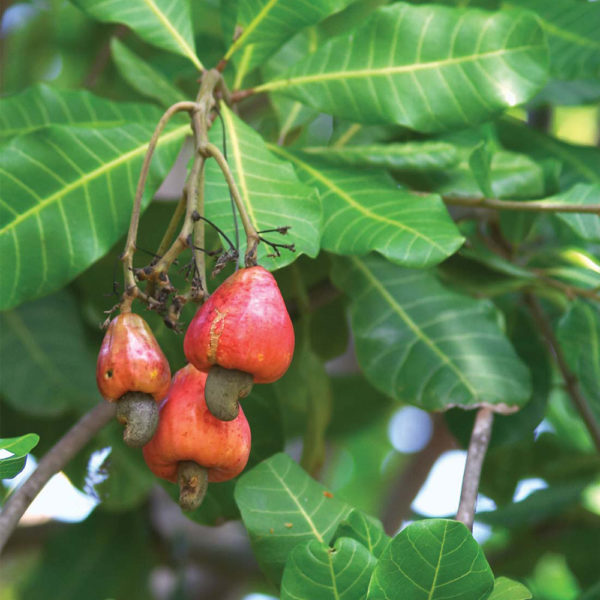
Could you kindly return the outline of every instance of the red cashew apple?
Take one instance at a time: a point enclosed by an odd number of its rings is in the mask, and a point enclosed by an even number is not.
[[[152,437],[158,422],[158,402],[163,399],[169,388],[171,376],[169,364],[147,323],[139,316],[130,312],[121,314],[112,320],[105,335],[99,352],[96,371],[96,378],[99,391],[106,400],[117,403],[117,419],[125,425],[124,439],[127,444],[136,447],[143,446]]]
[[[294,348],[294,333],[293,326],[276,281],[270,272],[259,266],[239,270],[225,280],[197,312],[187,330],[184,341],[184,350],[186,357],[197,369],[209,372],[206,394],[207,403],[211,412],[221,419],[227,420],[235,418],[238,408],[238,399],[247,396],[253,383],[271,383],[280,378],[287,370],[291,362]]]
[[[252,433],[242,410],[233,421],[225,422],[216,418],[208,411],[204,396],[207,374],[189,365],[176,372],[166,398],[160,407],[159,425],[153,438],[143,449],[143,455],[150,470],[159,477],[180,485],[180,505],[186,510],[194,509],[201,503],[208,483],[226,481],[238,475],[245,467],[249,456]]]

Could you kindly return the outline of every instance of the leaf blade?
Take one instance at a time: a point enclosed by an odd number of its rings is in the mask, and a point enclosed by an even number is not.
[[[14,477],[21,472],[25,465],[26,457],[39,442],[39,435],[34,433],[30,433],[17,437],[0,439],[0,450],[10,452],[13,456],[0,457],[0,479],[9,479]]]

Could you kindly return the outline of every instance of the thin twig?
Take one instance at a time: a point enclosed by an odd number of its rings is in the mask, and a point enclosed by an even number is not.
[[[475,420],[468,449],[463,479],[459,506],[456,519],[462,522],[472,531],[475,514],[475,510],[482,467],[491,436],[494,412],[488,407],[483,407],[478,410]]]
[[[448,205],[461,206],[476,207],[492,209],[530,212],[542,212],[583,213],[587,213],[600,215],[600,205],[578,205],[549,202],[545,200],[523,201],[500,200],[495,198],[448,196],[442,196],[443,201]]]
[[[114,417],[116,404],[102,401],[82,417],[44,456],[40,461],[36,469],[22,486],[15,491],[7,500],[0,514],[0,553],[27,508],[52,476],[63,469],[70,460]]]
[[[563,351],[545,314],[541,305],[535,296],[529,294],[525,294],[525,300],[533,318],[543,335],[550,352],[553,356],[564,380],[567,392],[586,426],[596,448],[600,453],[600,425],[596,420],[587,400],[581,392],[577,378],[572,372],[564,355]]]

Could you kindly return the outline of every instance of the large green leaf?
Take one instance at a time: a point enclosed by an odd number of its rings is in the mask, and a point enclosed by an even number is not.
[[[281,584],[281,600],[361,600],[365,598],[376,560],[362,544],[351,538],[341,538],[331,547],[314,539],[294,548],[287,561]]]
[[[137,91],[143,95],[157,100],[160,104],[168,107],[177,102],[187,99],[182,92],[175,87],[165,76],[148,63],[139,57],[115,37],[111,41],[111,52],[116,65],[122,77]]]
[[[354,121],[366,123],[398,123],[420,131],[429,132],[470,125],[484,120],[505,108],[525,102],[541,88],[546,78],[547,53],[543,31],[531,14],[519,11],[488,13],[476,10],[460,10],[437,6],[414,7],[402,2],[377,10],[367,24],[352,34],[337,38],[287,71],[279,78],[256,87],[255,91],[279,91],[290,95],[320,110]]]
[[[407,266],[420,267],[438,263],[456,251],[464,241],[439,196],[417,196],[399,188],[392,178],[384,172],[358,172],[321,166],[289,151],[269,146],[274,151],[294,163],[301,179],[308,185],[316,187],[320,191],[324,214],[322,248],[338,254],[364,255],[374,250],[391,260]]]
[[[3,374],[0,380],[0,389],[5,399],[16,409],[29,414],[50,415],[60,413],[70,408],[85,409],[100,399],[95,384],[95,360],[85,343],[85,334],[78,307],[72,296],[64,291],[49,297],[25,304],[17,309],[0,314],[0,356]]]
[[[404,269],[372,255],[364,259],[336,259],[333,266],[333,282],[350,296],[352,324],[358,361],[367,377],[375,387],[393,397],[419,406],[427,410],[440,410],[455,406],[471,407],[489,405],[499,412],[512,412],[527,401],[531,394],[529,373],[518,357],[498,325],[498,313],[489,301],[472,299],[444,288],[431,272]]]
[[[348,514],[349,507],[337,500],[285,454],[277,454],[258,465],[240,478],[235,488],[235,497],[250,538],[257,560],[267,575],[275,582],[280,581],[289,552],[297,545],[314,539],[322,544],[328,544],[340,520]]]
[[[114,127],[133,122],[151,123],[157,122],[161,115],[160,111],[150,104],[134,103],[119,103],[96,96],[85,90],[62,90],[43,84],[38,84],[20,93],[0,99],[0,139],[17,136],[51,124],[75,125],[85,127]]]
[[[71,0],[80,8],[97,19],[104,22],[117,22],[125,24],[146,41],[154,45],[186,57],[201,71],[204,67],[196,55],[190,13],[189,0],[129,0],[125,3],[121,0]]]
[[[39,434],[31,433],[25,435],[13,438],[4,438],[0,439],[0,450],[11,453],[11,456],[0,456],[0,479],[7,479],[15,477],[24,467],[28,453],[36,446],[39,441]]]
[[[130,123],[118,127],[101,129],[52,126],[19,137],[0,151],[0,269],[3,273],[0,309],[6,309],[58,289],[103,255],[126,230],[138,175],[154,127],[137,123]],[[146,204],[169,169],[182,142],[189,131],[189,124],[167,129],[158,143],[145,196]]]
[[[493,592],[489,597],[489,600],[528,600],[532,598],[532,594],[523,584],[505,577],[500,577],[495,580]]]
[[[267,239],[276,243],[295,244],[296,253],[283,249],[279,258],[268,258],[273,250],[263,243],[259,245],[259,262],[268,269],[276,269],[293,262],[301,253],[313,257],[319,252],[321,220],[321,203],[313,190],[299,181],[291,164],[282,161],[269,152],[262,137],[224,106],[221,111],[225,127],[227,157],[241,196],[251,221],[258,231],[290,225],[290,230],[285,236],[275,233],[264,234]],[[206,213],[233,241],[235,236],[228,188],[222,173],[214,160],[209,160],[206,169]],[[223,144],[222,129],[217,122],[210,130],[210,140],[221,149]],[[241,244],[240,254],[244,253],[245,243]],[[239,234],[243,238],[243,229]]]
[[[361,543],[375,558],[379,558],[389,543],[390,539],[384,532],[382,523],[377,519],[357,509],[353,509],[345,519],[341,521],[333,537],[332,543],[341,538],[351,538]]]
[[[547,37],[550,56],[550,72],[560,79],[572,79],[588,77],[596,78],[600,76],[600,38],[598,34],[600,27],[600,5],[593,2],[580,2],[573,0],[519,0],[513,3],[509,0],[503,6],[524,8],[535,12]]]
[[[317,2],[299,2],[295,0],[238,0],[237,26],[241,28],[241,34],[226,53],[226,58],[230,59],[238,50],[244,49],[238,61],[238,71],[237,80],[240,84],[244,74],[262,63],[297,32],[320,21],[330,14],[344,8],[352,0],[321,0]]]
[[[577,235],[586,240],[600,242],[600,214],[564,213],[556,213],[556,217],[567,224]],[[548,202],[554,202],[562,204],[583,205],[593,205],[600,206],[600,183],[596,184],[577,184],[565,192],[547,199]]]
[[[400,532],[388,546],[379,560],[374,571],[368,595],[368,600],[441,600],[449,598],[463,598],[471,600],[483,600],[489,596],[494,586],[494,577],[481,548],[464,525],[457,521],[442,519],[429,519],[413,523]]]

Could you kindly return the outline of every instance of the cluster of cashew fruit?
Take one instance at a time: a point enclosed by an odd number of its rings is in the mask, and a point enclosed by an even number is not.
[[[178,371],[172,379],[168,362],[146,322],[135,313],[122,313],[110,322],[98,358],[96,376],[99,390],[106,400],[117,403],[117,419],[125,426],[123,438],[129,446],[142,447],[147,465],[156,476],[180,485],[180,506],[185,510],[194,510],[202,502],[208,482],[226,481],[238,475],[245,467],[250,452],[251,432],[238,400],[250,394],[253,383],[272,383],[284,374],[291,362],[294,346],[294,330],[274,277],[261,266],[240,269],[224,281],[198,310],[187,330],[184,341],[184,351],[189,364]]]

